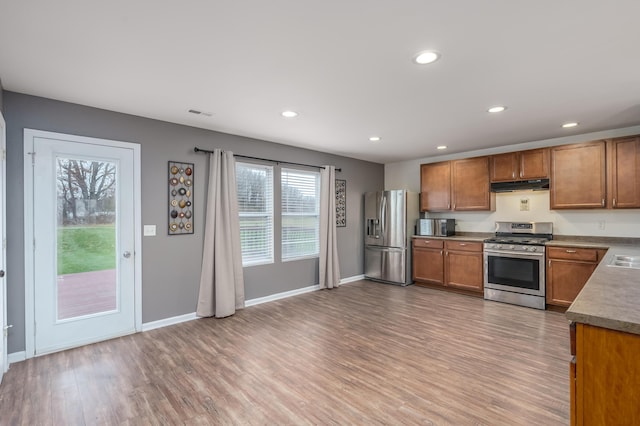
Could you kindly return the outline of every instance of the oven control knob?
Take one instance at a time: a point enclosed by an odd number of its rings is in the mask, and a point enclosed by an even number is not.
[[[509,248],[510,249],[512,250],[516,248],[515,247],[514,245],[510,245]]]
[[[534,247],[530,247],[530,251],[535,252],[537,251],[537,247],[533,246]]]

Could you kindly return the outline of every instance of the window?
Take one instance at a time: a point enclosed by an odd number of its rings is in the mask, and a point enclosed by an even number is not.
[[[262,165],[236,162],[236,171],[240,226],[240,231],[243,266],[270,263],[274,262],[273,249],[273,167]]]
[[[282,238],[282,260],[291,260],[299,258],[319,256],[319,208],[320,186],[320,173],[288,169],[283,168],[281,174]]]

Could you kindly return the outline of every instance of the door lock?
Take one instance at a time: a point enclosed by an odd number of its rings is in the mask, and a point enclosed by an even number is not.
[[[0,270],[0,278],[3,278],[5,276],[5,272],[4,270]]]
[[[123,254],[123,257],[128,259],[129,258],[131,257],[131,253],[129,251],[125,251]]]

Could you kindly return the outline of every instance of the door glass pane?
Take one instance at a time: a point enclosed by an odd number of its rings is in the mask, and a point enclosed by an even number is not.
[[[56,166],[57,194],[57,319],[60,320],[112,311],[117,308],[116,251],[116,163],[58,157]]]

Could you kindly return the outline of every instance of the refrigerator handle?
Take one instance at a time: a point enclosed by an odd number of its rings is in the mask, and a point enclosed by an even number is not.
[[[384,237],[386,230],[386,213],[387,201],[387,197],[383,194],[382,198],[381,209],[381,216],[380,214],[381,220],[381,232]]]

